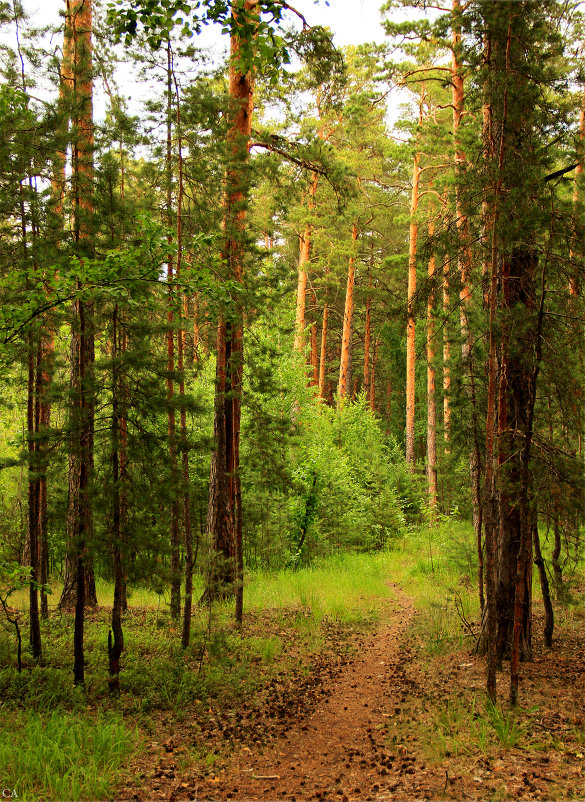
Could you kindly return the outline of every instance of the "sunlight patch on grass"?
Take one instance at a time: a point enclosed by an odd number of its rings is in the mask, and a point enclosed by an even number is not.
[[[312,616],[319,620],[328,617],[342,621],[350,621],[369,616],[374,612],[380,601],[393,595],[387,581],[392,579],[389,569],[390,562],[388,552],[372,554],[339,555],[335,558],[317,562],[313,566],[295,571],[281,571],[273,573],[255,573],[250,576],[246,586],[246,603],[249,610],[300,608],[310,611]]]

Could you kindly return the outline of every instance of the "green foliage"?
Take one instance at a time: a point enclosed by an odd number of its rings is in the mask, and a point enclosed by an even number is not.
[[[319,402],[306,384],[305,369],[298,365],[296,354],[284,353],[275,346],[273,333],[258,325],[248,354],[249,364],[254,365],[254,374],[250,375],[243,426],[242,478],[246,501],[245,527],[251,565],[278,568],[284,565],[308,565],[313,558],[348,550],[366,551],[382,549],[391,545],[409,523],[420,519],[424,506],[421,491],[407,470],[395,442],[382,433],[379,421],[370,412],[362,396],[337,410]],[[258,387],[258,367],[264,371],[264,382]]]
[[[521,740],[524,734],[524,726],[518,722],[515,710],[510,710],[505,713],[501,707],[486,699],[486,714],[489,721],[499,740],[504,748],[508,749],[516,747]]]
[[[126,727],[119,715],[110,714],[93,717],[82,715],[73,721],[69,713],[58,712],[42,715],[35,712],[8,712],[4,710],[2,731],[0,735],[0,773],[4,787],[15,790],[18,799],[27,800],[51,799],[72,800],[92,800],[109,798],[113,783],[136,746],[137,736]]]

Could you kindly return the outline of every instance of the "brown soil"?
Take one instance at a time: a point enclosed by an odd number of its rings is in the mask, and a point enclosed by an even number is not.
[[[172,725],[172,739],[153,741],[132,768],[139,781],[129,781],[118,798],[141,800],[304,800],[313,799],[360,800],[497,798],[538,799],[585,798],[583,706],[585,683],[583,634],[572,629],[561,629],[553,652],[546,652],[535,636],[535,661],[523,666],[522,701],[526,707],[518,713],[518,742],[503,746],[486,717],[483,699],[484,661],[469,654],[469,649],[431,658],[422,651],[411,626],[415,613],[410,599],[397,588],[395,597],[386,607],[376,632],[354,636],[355,655],[349,659],[333,634],[334,647],[314,661],[311,673],[298,672],[292,680],[272,679],[258,703],[233,718],[233,713],[219,714],[203,734],[207,756],[213,755],[214,763],[186,759],[187,745],[197,743],[193,722]],[[499,678],[500,698],[506,698],[506,671]]]

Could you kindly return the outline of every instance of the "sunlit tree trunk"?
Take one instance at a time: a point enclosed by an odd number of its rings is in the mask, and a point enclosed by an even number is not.
[[[376,408],[376,397],[375,390],[376,370],[378,358],[379,344],[379,337],[375,338],[372,362],[372,368],[370,382],[369,404],[371,412],[375,414]]]
[[[319,365],[319,397],[325,402],[327,398],[326,378],[327,362],[327,343],[328,311],[328,306],[325,304],[323,311],[321,338],[320,358]]]
[[[461,8],[459,0],[453,0],[452,53],[452,69],[453,136],[455,147],[455,167],[456,171],[455,194],[455,211],[458,236],[458,269],[460,280],[460,315],[462,346],[462,358],[469,380],[468,392],[471,403],[473,420],[474,440],[471,447],[469,460],[472,490],[473,519],[477,542],[481,549],[481,507],[479,447],[477,437],[478,427],[475,382],[472,352],[472,336],[469,324],[472,301],[471,274],[472,262],[468,219],[462,205],[461,190],[459,177],[466,160],[461,144],[459,131],[464,110],[464,82],[459,57],[461,45],[461,24],[460,20]]]
[[[352,326],[354,303],[353,297],[355,280],[355,254],[349,258],[344,313],[342,339],[340,359],[340,368],[338,388],[338,398],[339,404],[342,404],[347,394],[347,389],[350,366],[350,361]],[[355,221],[352,227],[352,240],[354,247],[358,237],[358,227]]]
[[[372,234],[370,240],[370,260],[368,272],[368,291],[366,299],[365,321],[364,334],[364,378],[363,383],[366,402],[370,400],[370,378],[371,374],[370,369],[371,330],[371,289],[372,283],[371,276],[373,264],[373,250],[374,240]]]
[[[311,325],[311,340],[310,363],[311,373],[310,385],[314,387],[318,387],[319,381],[319,366],[318,343],[318,333],[316,320],[314,319]],[[312,293],[313,309],[313,315],[316,316],[317,312],[317,301],[315,293]]]
[[[449,329],[450,309],[450,294],[449,290],[450,270],[450,258],[448,254],[444,257],[443,270],[443,316],[444,320],[443,331],[443,422],[445,449],[446,454],[450,453],[451,423],[450,393],[451,389],[450,362],[451,358],[450,351]]]
[[[80,295],[75,305],[71,345],[72,428],[70,438],[69,471],[69,492],[67,522],[68,556],[64,589],[60,602],[63,607],[75,602],[74,647],[74,684],[84,684],[84,605],[97,603],[91,558],[91,544],[93,536],[93,519],[91,495],[94,467],[94,365],[95,359],[93,302],[81,297],[82,281],[77,284]],[[80,259],[93,256],[93,151],[94,145],[92,59],[92,0],[71,0],[66,23],[64,52],[71,52],[72,161],[71,168],[74,242]]]
[[[206,595],[210,598],[233,591],[235,584],[236,606],[236,624],[241,627],[243,611],[243,559],[241,489],[239,475],[239,458],[241,399],[243,364],[243,311],[241,299],[237,298],[235,303],[236,313],[228,320],[222,314],[218,326],[214,434],[216,441],[216,450],[212,457],[207,525],[217,559],[210,573]],[[248,145],[250,140],[253,108],[253,80],[251,72],[242,72],[238,62],[243,47],[253,46],[251,42],[241,40],[239,30],[232,31],[230,46],[231,56],[229,79],[230,114],[227,138],[228,156],[224,218],[225,238],[223,257],[229,279],[242,283],[246,238],[246,211],[248,195]],[[244,0],[244,12],[254,15],[258,0]],[[237,14],[235,4],[233,13]]]
[[[416,274],[418,223],[416,217],[419,199],[420,165],[420,155],[417,151],[414,157],[410,211],[409,246],[407,313],[408,313],[406,339],[406,463],[410,471],[414,471],[415,465],[415,372],[416,368],[415,321],[415,312],[414,308],[417,278]],[[421,96],[419,119],[420,124],[422,121],[422,98]]]
[[[429,259],[428,270],[428,276],[430,289],[427,301],[427,340],[426,344],[427,356],[427,465],[429,498],[431,509],[431,521],[434,522],[437,505],[437,459],[436,436],[436,378],[435,357],[436,353],[435,338],[434,306],[435,298],[434,286],[436,270],[436,259],[434,251]],[[434,234],[434,221],[430,217],[429,224],[429,238],[431,242]]]
[[[307,272],[311,256],[311,249],[312,227],[310,221],[305,227],[303,232],[299,237],[298,282],[297,286],[295,331],[294,346],[295,350],[300,351],[303,349],[303,339],[305,323]],[[309,190],[308,209],[310,215],[313,210],[318,178],[317,174],[313,173]]]

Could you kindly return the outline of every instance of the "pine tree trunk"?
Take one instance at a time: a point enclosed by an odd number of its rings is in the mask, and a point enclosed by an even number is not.
[[[438,505],[437,490],[437,459],[436,436],[436,389],[435,344],[434,306],[435,298],[434,285],[436,270],[436,259],[434,251],[429,259],[428,272],[430,290],[427,301],[427,434],[427,463],[429,499],[431,510],[431,523],[435,523],[436,509]],[[429,222],[429,237],[431,241],[434,234],[434,223],[432,218]]]
[[[314,387],[318,387],[319,381],[319,368],[318,345],[318,338],[317,323],[315,319],[314,319],[311,325],[311,345],[310,360],[311,374],[310,385]],[[317,301],[315,293],[312,293],[313,309],[313,315],[316,316],[317,310]]]
[[[239,450],[243,364],[243,310],[241,298],[235,298],[235,313],[230,320],[220,319],[218,329],[214,427],[216,450],[212,457],[207,524],[217,558],[212,567],[205,595],[210,600],[216,596],[236,591],[236,625],[241,625],[243,601],[243,562],[241,491],[239,475]],[[248,196],[248,144],[250,139],[253,109],[253,81],[251,72],[241,72],[237,64],[242,48],[252,46],[251,42],[242,42],[239,34],[235,29],[231,35],[229,85],[230,109],[227,139],[228,161],[224,217],[225,243],[222,255],[228,278],[238,283],[242,283],[246,237],[246,208]],[[244,11],[254,13],[258,0],[244,0]],[[237,14],[235,3],[232,13]]]
[[[546,647],[551,648],[554,629],[554,612],[550,593],[550,589],[544,560],[541,551],[537,520],[537,516],[535,514],[532,533],[534,553],[534,562],[538,569],[542,596],[545,613],[544,642]]]
[[[109,692],[115,694],[119,691],[120,658],[124,647],[122,623],[124,576],[122,556],[123,544],[123,535],[121,491],[122,480],[120,466],[120,424],[121,418],[120,395],[119,360],[118,308],[115,304],[112,319],[112,427],[111,431],[112,447],[112,475],[113,497],[112,534],[112,547],[114,590],[111,631],[108,636],[109,680]]]
[[[168,303],[166,340],[167,354],[167,383],[168,429],[170,480],[170,545],[171,549],[170,564],[171,583],[170,610],[171,617],[176,621],[180,618],[181,609],[180,540],[179,520],[177,447],[175,411],[174,373],[175,367],[174,323],[175,288],[173,255],[169,253],[167,260]],[[167,134],[166,167],[166,203],[167,223],[170,229],[173,223],[172,204],[172,84],[172,51],[170,39],[167,39]],[[169,234],[169,244],[171,239]]]
[[[303,348],[303,339],[305,324],[306,295],[307,279],[307,270],[311,255],[311,249],[312,227],[310,222],[305,228],[303,233],[299,237],[298,283],[297,289],[296,308],[296,321],[295,328],[294,349],[301,352]],[[309,195],[308,208],[310,214],[314,208],[314,200],[316,192],[318,177],[316,173],[313,173],[311,185],[309,191]]]
[[[346,291],[341,349],[340,362],[340,368],[338,388],[338,401],[341,406],[347,394],[347,389],[349,381],[350,369],[350,360],[353,312],[354,306],[353,298],[355,279],[355,255],[352,255],[349,260]],[[357,224],[355,221],[352,227],[352,240],[354,247],[358,237],[358,229]]]
[[[73,403],[72,416],[74,427],[72,432],[69,459],[69,493],[67,523],[68,554],[63,592],[59,604],[61,608],[75,606],[75,623],[74,644],[75,660],[74,675],[76,684],[84,684],[83,648],[84,604],[97,605],[97,598],[90,550],[93,534],[93,519],[90,493],[93,476],[94,384],[94,313],[92,301],[79,299],[75,304],[71,346],[71,382]],[[92,12],[92,0],[71,0],[66,23],[64,53],[71,53],[72,96],[75,114],[72,120],[72,164],[74,240],[80,257],[91,256],[93,252],[92,224],[93,206],[93,147]]]
[[[27,387],[27,446],[28,458],[27,462],[28,474],[27,537],[26,550],[30,567],[29,604],[29,637],[33,658],[39,663],[42,659],[42,651],[37,583],[39,579],[39,551],[38,516],[39,486],[37,472],[37,446],[38,424],[35,420],[35,399],[38,398],[36,376],[36,348],[33,328],[30,325],[27,337],[27,366],[28,370]],[[20,189],[20,206],[23,255],[25,264],[29,267],[29,250],[27,238],[27,220],[25,214],[25,206],[22,183]]]
[[[449,289],[450,267],[450,259],[448,255],[445,255],[443,267],[443,316],[444,320],[443,331],[443,419],[444,441],[445,454],[450,454],[451,424],[450,393],[451,386],[450,367],[450,345],[449,334],[450,296]]]
[[[364,377],[363,384],[366,401],[368,402],[370,398],[370,359],[371,337],[371,274],[373,266],[373,247],[374,241],[372,232],[370,240],[370,260],[368,272],[368,293],[366,299],[365,324],[364,333]]]
[[[575,220],[578,216],[579,204],[580,182],[584,167],[582,153],[575,171],[575,179],[573,195],[573,216]],[[582,151],[585,144],[585,89],[582,96],[579,123],[579,149]],[[574,298],[580,294],[580,289],[578,269],[572,273],[569,282],[569,292]],[[574,258],[574,253],[571,247],[570,260],[572,262]]]
[[[180,423],[182,499],[185,565],[185,597],[183,614],[182,647],[187,648],[190,642],[193,584],[193,545],[189,477],[189,460],[187,426],[185,403],[185,373],[184,358],[186,338],[185,321],[187,317],[187,299],[185,295],[180,306],[182,311],[177,338],[177,366],[179,374]],[[178,88],[175,80],[175,89],[177,96],[178,179],[177,216],[177,246],[176,269],[177,282],[180,286],[183,254],[183,200],[184,194],[183,171],[182,136],[180,108],[180,100]]]
[[[416,271],[418,224],[415,216],[418,208],[420,172],[420,155],[417,151],[414,158],[410,212],[409,245],[408,296],[408,316],[406,338],[406,461],[409,471],[414,472],[416,459],[415,454],[415,381],[416,359],[415,330],[415,315],[414,306],[416,290]],[[419,123],[422,123],[422,99],[421,97],[419,119]]]
[[[379,337],[376,337],[374,345],[370,386],[369,403],[371,412],[376,413],[375,381],[376,377],[376,368],[378,359],[379,343]]]
[[[321,342],[319,368],[319,396],[323,401],[327,400],[326,376],[327,366],[327,346],[328,308],[326,304],[323,309],[322,327],[321,334]]]
[[[461,28],[460,19],[461,9],[459,0],[453,0],[452,53],[452,68],[453,139],[455,144],[455,169],[456,173],[455,192],[455,211],[458,236],[458,269],[460,280],[460,319],[462,343],[462,357],[464,368],[469,378],[468,392],[472,410],[473,422],[473,442],[471,446],[469,459],[472,494],[473,517],[474,529],[479,552],[481,552],[481,526],[482,522],[481,501],[481,473],[476,396],[472,348],[472,336],[469,325],[472,302],[471,273],[472,263],[468,219],[461,202],[461,190],[459,177],[466,160],[459,138],[459,131],[464,110],[464,83],[459,60],[459,53],[461,45]],[[483,556],[479,554],[480,564],[483,564]]]

